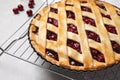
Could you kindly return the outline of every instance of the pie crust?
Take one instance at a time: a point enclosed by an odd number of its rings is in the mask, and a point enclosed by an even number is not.
[[[29,40],[33,48],[40,56],[49,62],[58,66],[73,70],[85,70],[83,71],[90,70],[96,70],[104,68],[108,66],[110,66],[119,62],[120,60],[120,9],[108,3],[97,0],[61,0],[61,1],[51,4],[39,11],[37,15],[33,18],[30,24],[29,31]]]

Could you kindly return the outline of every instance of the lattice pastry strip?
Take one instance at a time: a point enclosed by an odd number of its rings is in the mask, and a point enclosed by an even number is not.
[[[45,14],[40,16],[42,16],[40,20],[39,30],[38,35],[39,35],[38,38],[38,42],[39,40],[38,45],[40,46],[38,46],[42,53],[40,53],[44,56],[46,56],[45,52],[46,53],[45,49],[46,51],[46,36],[47,30],[47,26],[46,22],[47,24],[48,13],[50,9],[51,8],[46,8],[46,13],[43,13]]]
[[[76,22],[75,18],[76,20],[75,9],[73,8],[74,4],[74,0],[67,0],[66,3],[67,7],[66,8],[66,12],[68,19],[67,19],[68,33],[67,32],[68,36],[68,44],[67,42],[68,46],[68,56],[70,57],[69,60],[71,65],[70,68],[73,69],[79,70],[80,69],[84,69],[83,58],[80,48],[80,38],[79,37],[81,36],[77,35],[79,33],[78,28],[78,24],[77,26]],[[75,63],[74,65],[72,61],[71,63],[71,59],[73,59],[78,62],[82,64],[76,64],[78,65],[80,66],[75,66]],[[72,49],[71,46],[72,46],[75,45],[73,46],[77,48],[74,48],[77,50]],[[73,45],[68,45],[71,44],[70,42],[74,43],[73,44]],[[72,17],[71,15],[72,13]],[[71,30],[72,29],[74,30]]]
[[[77,70],[93,70],[100,69],[107,66],[114,64],[116,62],[120,61],[119,48],[120,50],[120,28],[119,30],[120,24],[119,22],[120,18],[119,13],[119,9],[104,2],[102,2],[94,0],[61,0],[61,1],[54,4],[52,4],[46,7],[37,14],[31,22],[29,30],[29,39],[35,51],[48,61],[59,66],[61,66],[65,68]]]
[[[114,7],[109,5],[108,3],[104,3],[104,5],[105,5],[108,12],[111,16],[111,18],[115,26],[115,28],[117,32],[117,34],[120,40],[120,23],[119,18]],[[120,58],[120,55],[116,54],[115,53],[115,58],[118,62]],[[117,43],[120,45],[120,42]],[[106,7],[109,6],[111,7]],[[109,10],[110,9],[112,10]],[[115,38],[115,37],[114,36],[114,38]],[[120,53],[120,52],[119,51],[119,53]],[[116,57],[116,55],[117,55],[117,56]]]
[[[65,65],[65,66],[69,65],[68,53],[67,55],[68,51],[67,53],[67,23],[66,25],[67,21],[66,23],[66,17],[65,4],[59,3],[58,4],[58,8],[60,9],[58,11],[59,21],[58,25],[59,24],[58,30],[59,28],[58,33],[58,53],[60,65]],[[64,33],[61,33],[62,32]]]
[[[31,35],[28,35],[32,37],[30,39],[34,41],[36,41],[34,42],[38,44],[38,31],[40,23],[40,21],[39,21],[41,17],[41,15],[37,14],[35,19],[32,20],[30,25],[31,27],[30,28],[30,32],[33,32],[29,34]]]
[[[110,65],[114,63],[115,61],[113,52],[109,37],[109,35],[108,35],[106,30],[105,29],[102,19],[102,17],[98,8],[97,8],[95,3],[93,2],[91,2],[91,6],[93,10],[93,13],[95,14],[96,18],[96,21],[95,19],[97,27],[100,34],[99,33],[101,40],[101,45],[102,51],[105,53],[103,53],[105,58],[105,62],[107,62],[104,64]],[[103,48],[108,48],[106,49]],[[89,0],[89,1],[90,1],[91,0]],[[104,31],[103,32],[103,30],[104,30]]]
[[[57,52],[58,51],[57,46],[57,41],[58,27],[58,17],[57,12],[58,14],[57,5],[50,5],[50,12],[48,14],[47,23],[46,21],[47,26],[46,39],[46,57],[48,61],[52,61],[53,64],[55,64],[59,65],[58,61],[59,61],[58,55]],[[53,60],[54,57],[55,60]]]
[[[104,3],[103,7],[104,6],[105,9],[106,10],[100,9],[102,13],[103,12],[105,15],[102,15],[103,16],[103,21],[104,21],[105,26],[109,32],[109,36],[110,36],[111,43],[113,47],[113,45],[119,45],[120,43],[119,43],[120,41],[119,41],[119,35],[117,35],[117,33],[119,30],[118,31],[116,26],[118,26],[118,25],[115,25],[115,23],[114,22],[117,20],[117,23],[119,23],[119,15],[116,13],[120,11],[118,9],[116,9],[114,7],[108,4],[107,6],[107,3]],[[119,54],[118,53],[114,52],[116,56],[117,55],[117,58],[115,58],[115,60],[119,60]],[[112,18],[113,15],[115,15],[116,16],[115,18]],[[109,9],[112,9],[112,10],[109,10]],[[106,4],[106,6],[104,6]],[[108,7],[109,9],[107,9]],[[116,44],[117,41],[117,44]],[[111,14],[109,15],[109,14]],[[110,16],[110,15],[112,15]],[[118,17],[116,18],[116,17]],[[108,24],[106,25],[106,24]],[[109,7],[108,6],[109,6]],[[112,8],[111,7],[112,7]],[[113,10],[113,11],[112,11]],[[117,11],[116,11],[117,10]],[[112,18],[112,19],[111,19]],[[114,20],[115,20],[115,21]],[[119,28],[119,27],[118,27]],[[119,50],[118,50],[119,51]]]
[[[111,7],[110,8],[109,7],[107,7],[108,5],[105,8],[107,9],[105,11],[103,9],[100,9],[102,13],[102,11],[104,11],[104,15],[106,13],[106,16],[103,17],[104,24],[107,24],[108,27],[108,30],[109,30],[109,36],[110,36],[110,40],[118,43],[117,44],[120,44],[119,36],[117,33],[120,30],[117,30],[117,27],[116,27],[117,25],[115,25],[115,23],[114,23],[115,21],[114,20],[118,20],[119,21],[119,15],[116,13],[117,11],[116,11],[117,9],[113,10],[112,12],[109,11],[109,9],[111,9]],[[117,55],[117,57],[115,57],[115,60],[119,60],[119,54],[118,53],[114,52],[115,53],[115,56]],[[116,15],[118,17],[117,19],[116,18],[112,18],[112,16],[110,16],[110,15],[113,15],[113,11],[114,11],[114,15]],[[110,14],[109,17],[108,14]],[[109,8],[108,10],[107,8]],[[111,12],[112,14],[110,14]],[[111,26],[109,27],[109,26]],[[113,44],[113,42],[112,43]],[[104,4],[105,5],[105,4]],[[110,5],[109,6],[110,6]],[[119,11],[119,10],[118,11]],[[111,19],[112,18],[112,19]],[[107,28],[107,27],[106,27]],[[119,28],[119,27],[118,27]]]
[[[93,63],[92,62],[92,57],[90,53],[90,51],[88,45],[89,45],[87,40],[86,31],[85,33],[84,23],[82,19],[82,12],[79,5],[81,4],[76,0],[74,0],[74,4],[75,8],[74,8],[76,16],[79,16],[76,18],[76,22],[78,27],[78,33],[80,36],[80,40],[81,48],[83,55],[84,68],[87,69],[88,68],[92,68]],[[88,60],[84,59],[86,58],[89,57],[89,59]],[[76,1],[77,1],[77,2],[76,3]]]
[[[113,25],[113,21],[107,18],[103,18],[104,24],[106,24]]]

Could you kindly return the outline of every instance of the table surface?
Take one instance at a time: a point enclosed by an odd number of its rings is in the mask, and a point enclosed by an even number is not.
[[[62,78],[61,76],[51,72],[47,70],[45,70],[41,68],[39,68],[35,66],[25,62],[17,59],[9,55],[3,54],[0,58],[0,76],[2,80],[57,80],[61,78],[63,80],[67,80],[66,78]],[[27,5],[28,5],[28,0],[1,0],[0,11],[1,9],[0,20],[0,25],[1,23],[0,30],[0,45],[1,47],[3,43],[14,33],[24,24],[27,23],[25,22],[31,19],[31,17],[26,16],[26,10],[28,10],[29,9]],[[16,8],[18,4],[22,4],[24,7],[24,11],[23,11],[18,14],[17,15],[13,14],[12,10],[15,6]],[[35,0],[35,7],[32,9],[33,11],[34,14],[39,8],[41,4],[42,0]],[[106,1],[115,5],[119,7],[120,1],[118,0],[106,0]],[[51,0],[48,1],[51,2]],[[56,76],[53,76],[54,75]]]
[[[1,55],[0,58],[0,78],[3,80],[61,80],[59,79],[66,80],[70,80],[62,76],[50,71],[36,66],[31,64],[18,59],[7,54],[3,53],[2,57]],[[1,9],[0,22],[1,23],[0,30],[0,46],[2,46],[2,45],[5,41],[9,39],[9,37],[17,31],[21,27],[27,22],[29,23],[31,18],[33,17],[28,17],[26,13],[26,11],[30,9],[28,6],[28,1],[30,0],[1,0],[0,11]],[[17,15],[13,14],[13,13],[12,9],[16,7],[17,7],[18,4],[22,4],[24,7],[24,11],[22,11],[18,14]],[[39,9],[41,5],[45,0],[35,0],[35,5],[33,9],[32,10],[34,14],[38,9]],[[28,27],[29,24],[28,24],[25,26],[23,27]],[[50,0],[49,3],[51,2]],[[21,33],[23,33],[22,31]]]

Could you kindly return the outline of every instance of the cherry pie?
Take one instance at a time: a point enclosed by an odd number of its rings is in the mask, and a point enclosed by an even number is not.
[[[114,64],[119,62],[120,60],[120,10],[116,7],[108,3],[96,0],[61,0],[61,1],[50,5],[39,11],[39,12],[32,20],[30,24],[29,33],[29,39],[35,51],[45,59],[53,64],[64,67],[65,68],[75,70],[85,70],[83,71],[90,70],[97,70]]]

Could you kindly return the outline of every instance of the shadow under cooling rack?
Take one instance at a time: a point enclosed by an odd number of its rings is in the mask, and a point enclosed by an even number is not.
[[[36,66],[50,70],[67,77],[71,78],[75,80],[120,80],[120,64],[115,65],[111,67],[97,71],[85,71],[87,72],[81,71],[74,71],[62,68],[54,65],[48,62],[47,62],[36,54],[30,45],[28,38],[28,27],[31,20],[31,19],[27,20],[12,36],[1,45],[0,52],[3,53],[7,54],[24,61],[32,64]],[[49,3],[43,3],[40,8],[41,8],[47,5]]]

